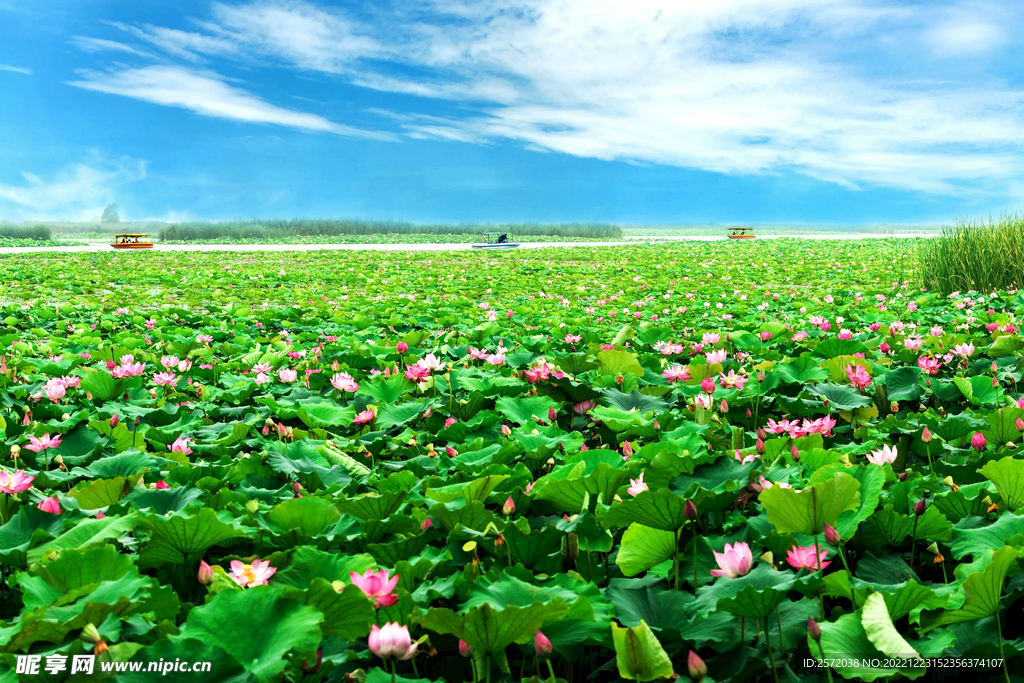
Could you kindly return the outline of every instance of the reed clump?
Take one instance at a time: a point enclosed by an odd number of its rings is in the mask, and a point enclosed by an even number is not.
[[[925,244],[920,253],[922,278],[925,286],[945,294],[957,291],[984,291],[1018,289],[1024,284],[1024,215],[1013,214],[994,221],[990,219],[986,222],[964,220],[943,228],[941,235]]]

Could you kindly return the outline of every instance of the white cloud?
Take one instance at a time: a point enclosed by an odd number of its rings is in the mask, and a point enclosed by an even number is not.
[[[0,71],[12,72],[27,75],[32,75],[33,73],[32,69],[18,67],[5,64],[0,64]]]
[[[24,183],[17,185],[0,184],[0,208],[7,204],[5,215],[22,219],[62,219],[73,220],[88,216],[90,220],[98,219],[104,206],[113,200],[116,188],[146,178],[146,162],[125,157],[113,160],[95,154],[84,162],[67,166],[48,181],[28,171],[21,171]]]
[[[318,115],[279,107],[262,100],[245,90],[228,84],[215,74],[169,65],[125,69],[111,72],[84,71],[81,79],[68,84],[81,88],[129,97],[167,106],[184,108],[205,116],[257,123],[280,125],[310,131],[318,131],[350,136],[389,139],[388,135],[335,123]]]
[[[1024,93],[982,70],[969,71],[957,60],[954,71],[947,56],[980,56],[1015,39],[1003,26],[1020,25],[1020,11],[976,0],[882,6],[872,0],[439,0],[426,3],[374,3],[365,11],[373,20],[298,0],[258,0],[249,4],[214,4],[206,21],[194,21],[193,31],[147,26],[121,28],[177,57],[196,61],[219,55],[253,65],[269,62],[331,75],[365,88],[457,103],[457,115],[408,116],[399,121],[408,135],[480,143],[503,139],[519,141],[526,147],[601,159],[663,164],[734,174],[764,174],[794,171],[849,187],[876,185],[938,193],[959,193],[972,186],[999,193],[1024,176]],[[76,85],[191,109],[202,114],[330,131],[336,124],[315,115],[281,109],[207,74],[176,68],[157,73],[146,69],[90,76]]]
[[[926,32],[926,41],[937,55],[955,57],[967,57],[981,55],[1003,46],[1007,39],[1006,27],[994,22],[967,15],[952,17],[938,24]]]
[[[82,36],[76,36],[72,38],[72,43],[79,49],[89,53],[106,52],[121,52],[143,57],[153,57],[148,53],[127,44],[115,41],[94,38]]]

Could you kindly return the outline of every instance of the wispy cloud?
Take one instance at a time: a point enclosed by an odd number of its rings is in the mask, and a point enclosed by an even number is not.
[[[364,130],[333,122],[319,115],[283,108],[269,103],[241,88],[230,85],[214,73],[195,70],[179,66],[159,65],[108,72],[85,71],[81,73],[81,79],[68,84],[85,89],[129,97],[161,105],[184,108],[204,116],[256,123],[280,125],[304,130],[325,132],[348,136],[387,139],[393,137],[385,133]]]
[[[10,65],[4,64],[0,64],[0,71],[11,72],[18,73],[26,75],[32,75],[33,73],[32,69],[18,67]]]
[[[0,184],[0,214],[25,219],[49,218],[76,219],[88,217],[96,221],[104,205],[114,199],[115,190],[124,185],[146,178],[146,161],[128,158],[110,159],[95,153],[90,159],[66,167],[48,181],[28,171],[21,172],[25,182],[19,185]],[[8,208],[3,212],[5,203]]]
[[[768,174],[794,171],[849,187],[881,186],[937,193],[1004,191],[1024,176],[1024,93],[983,70],[951,69],[949,57],[980,57],[1020,40],[1004,28],[1024,22],[1024,9],[982,0],[942,0],[935,3],[882,5],[871,0],[717,0],[713,2],[553,0],[440,0],[413,4],[400,0],[360,8],[329,9],[301,0],[259,0],[245,4],[212,4],[209,15],[193,22],[190,29],[118,25],[124,31],[175,58],[196,62],[217,57],[245,62],[258,79],[259,67],[268,63],[323,74],[366,88],[459,104],[456,114],[419,116],[413,104],[399,121],[407,135],[477,143],[513,139],[525,147],[601,159],[670,165],[733,174]],[[148,67],[109,74],[90,74],[74,85],[187,108],[206,115],[336,132],[339,125],[319,116],[276,107],[210,74],[177,67]]]
[[[71,42],[79,49],[89,53],[108,52],[120,52],[142,57],[151,57],[153,56],[149,53],[124,43],[110,40],[81,36],[74,36]]]

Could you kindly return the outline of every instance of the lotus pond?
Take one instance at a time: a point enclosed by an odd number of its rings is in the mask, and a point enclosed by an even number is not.
[[[684,677],[716,681],[942,679],[1009,681],[1024,668],[1024,473],[1020,311],[1024,293],[962,292],[943,297],[920,288],[913,264],[919,242],[759,240],[504,253],[178,253],[23,255],[0,258],[0,399],[0,681],[155,680],[152,672],[100,673],[100,662],[211,662],[210,671],[172,676],[189,681],[649,681]],[[94,654],[96,674],[46,673],[47,661]],[[39,674],[14,674],[18,655],[41,655]]]

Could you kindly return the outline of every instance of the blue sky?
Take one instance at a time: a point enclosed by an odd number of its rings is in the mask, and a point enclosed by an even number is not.
[[[348,217],[424,221],[606,221],[653,224],[720,223],[931,223],[1024,209],[1024,64],[1019,60],[1024,2],[880,2],[868,0],[386,0],[334,3],[294,0],[141,2],[105,0],[0,0],[0,220],[96,219],[106,203],[116,200],[126,218]]]

